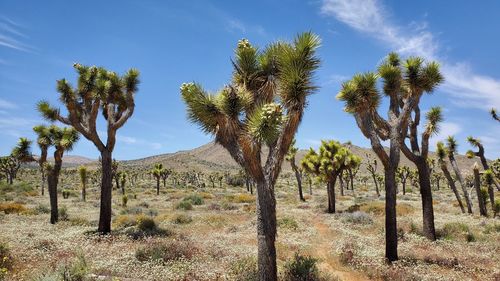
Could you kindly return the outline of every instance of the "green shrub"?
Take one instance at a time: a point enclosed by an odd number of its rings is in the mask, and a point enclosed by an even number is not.
[[[500,199],[496,199],[498,200],[495,200],[494,209],[494,217],[495,217],[500,214]]]
[[[191,222],[192,222],[192,218],[190,216],[183,214],[178,214],[180,215],[176,215],[172,220],[173,223],[178,224],[187,224]]]
[[[229,274],[234,280],[249,281],[258,281],[258,274],[257,259],[254,257],[245,257],[237,260],[232,263],[230,267]]]
[[[344,213],[340,216],[342,216],[342,221],[347,223],[358,224],[368,225],[373,223],[373,221],[372,217],[368,214],[362,211],[355,211],[351,213]]]
[[[294,257],[290,260],[284,265],[284,273],[283,271],[284,280],[291,281],[311,281],[320,280],[319,273],[316,263],[317,263],[317,259],[313,258],[309,256],[303,256],[298,253],[295,253]]]
[[[234,205],[228,202],[224,201],[223,203],[222,201],[221,208],[224,210],[234,210],[238,209],[237,206]]]
[[[452,222],[444,225],[442,229],[439,233],[439,236],[447,240],[453,240],[458,238],[466,234],[470,233],[469,227],[466,224],[457,222]]]
[[[60,274],[62,279],[66,281],[82,281],[87,279],[87,274],[88,276],[89,270],[88,265],[85,258],[83,254],[79,254],[76,259],[76,260],[69,264],[63,266],[60,270]]]
[[[37,214],[46,214],[50,213],[50,208],[46,205],[41,204],[37,205],[34,209],[34,213]]]
[[[194,209],[193,208],[192,204],[190,203],[192,202],[186,201],[183,200],[176,204],[175,209],[190,210]]]
[[[65,221],[69,220],[69,217],[67,211],[67,207],[63,205],[64,206],[62,206],[58,209],[59,219],[61,221]]]
[[[193,205],[202,205],[204,202],[203,198],[200,196],[196,194],[193,194],[183,198],[183,201],[189,202]]]
[[[122,206],[125,207],[127,206],[128,201],[128,197],[127,195],[123,195],[122,198]]]
[[[161,261],[165,263],[172,260],[185,259],[189,260],[193,258],[199,251],[199,250],[190,243],[185,241],[175,240],[167,243],[166,244],[158,243],[151,244],[139,247],[136,251],[135,255],[136,259],[143,262],[146,261]]]
[[[138,229],[142,230],[143,231],[155,231],[157,228],[156,221],[155,223],[154,219],[147,217],[140,217],[142,218],[138,219],[138,223],[137,225]]]
[[[294,218],[290,217],[285,217],[278,219],[278,221],[277,222],[279,227],[282,228],[292,230],[297,230],[298,228],[298,224],[296,220]]]

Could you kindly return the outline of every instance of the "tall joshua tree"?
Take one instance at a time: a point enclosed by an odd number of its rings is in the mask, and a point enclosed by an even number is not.
[[[286,156],[286,160],[290,162],[293,171],[294,171],[298,186],[299,196],[299,197],[301,201],[305,201],[305,199],[303,195],[302,184],[302,169],[296,165],[296,160],[295,158],[298,151],[298,149],[295,145],[295,139],[294,139],[291,144],[288,152]]]
[[[38,163],[41,174],[41,195],[44,195],[44,188],[46,180],[46,168],[45,166],[47,161],[48,149],[52,145],[52,140],[50,137],[50,132],[48,127],[43,125],[38,125],[32,128],[37,135],[37,143],[40,149],[40,156],[38,160]]]
[[[423,220],[423,233],[426,238],[433,241],[436,240],[433,205],[431,182],[431,168],[429,164],[432,162],[428,159],[429,150],[429,140],[431,136],[439,131],[439,124],[442,120],[441,108],[437,107],[433,107],[427,112],[426,117],[427,121],[421,136],[421,143],[419,144],[418,126],[420,125],[420,109],[418,105],[416,105],[413,110],[413,116],[410,116],[410,120],[408,128],[408,136],[410,148],[404,140],[402,140],[401,147],[404,154],[407,158],[415,164],[417,168],[422,202]]]
[[[62,160],[64,152],[72,150],[73,146],[77,142],[79,138],[79,134],[73,127],[67,127],[61,128],[53,125],[48,128],[50,134],[51,142],[54,146],[55,150],[54,153],[54,165],[48,164],[46,165],[48,173],[48,188],[50,200],[51,212],[50,223],[55,224],[58,220],[58,211],[57,188],[59,180],[59,176],[62,165]]]
[[[132,115],[135,107],[134,96],[138,89],[139,79],[139,72],[131,68],[125,75],[121,76],[114,72],[99,67],[74,64],[74,67],[78,74],[77,87],[72,87],[66,79],[57,80],[57,89],[60,94],[61,101],[68,112],[67,116],[63,116],[58,108],[51,106],[47,101],[42,101],[38,104],[38,108],[45,118],[52,121],[59,121],[74,128],[86,138],[94,144],[101,154],[101,188],[100,213],[98,231],[103,234],[111,232],[112,198],[112,153],[115,147],[117,130],[123,126]],[[103,142],[97,132],[97,120],[100,110],[106,122],[107,141]]]
[[[474,186],[476,192],[480,214],[482,216],[483,216],[487,217],[487,213],[486,202],[485,198],[483,198],[483,194],[481,190],[481,183],[479,169],[477,162],[473,165]]]
[[[215,136],[215,141],[223,146],[237,163],[253,178],[257,188],[257,216],[259,280],[277,280],[275,239],[276,235],[276,204],[274,187],[286,154],[302,119],[308,95],[312,94],[317,87],[313,83],[314,72],[318,67],[320,62],[315,53],[320,44],[320,38],[311,32],[299,34],[292,43],[276,42],[260,51],[244,38],[238,42],[233,63],[234,70],[231,84],[225,87],[216,95],[207,94],[198,83],[184,83],[181,88],[182,96],[187,105],[189,119],[200,126],[202,130]],[[261,159],[261,146],[266,145],[270,148],[266,159]]]
[[[448,157],[448,158],[461,187],[464,194],[464,197],[466,202],[468,213],[472,214],[472,202],[468,192],[467,187],[461,172],[458,166],[457,162],[455,158],[455,154],[457,150],[458,145],[454,137],[450,135],[447,139],[447,145],[446,149]]]
[[[322,141],[318,153],[311,148],[304,157],[301,162],[303,169],[309,173],[314,175],[323,181],[327,183],[328,205],[328,213],[335,213],[335,185],[337,178],[341,177],[342,173],[347,167],[347,160],[351,154],[349,150],[336,141]]]
[[[462,213],[465,213],[465,209],[460,195],[456,187],[455,182],[448,169],[447,166],[445,159],[447,156],[447,151],[443,143],[442,142],[438,142],[437,144],[437,148],[436,152],[438,157],[438,162],[448,182],[448,184],[454,193]]]
[[[486,170],[490,169],[489,165],[484,154],[486,152],[485,151],[484,147],[479,139],[471,136],[470,135],[467,139],[470,145],[478,149],[479,150],[475,152],[471,150],[466,151],[466,155],[468,158],[479,157],[484,170],[486,171]],[[499,185],[497,181],[493,177],[493,183],[499,190]]]
[[[86,187],[88,179],[88,171],[86,167],[84,166],[80,166],[78,169],[80,180],[82,187],[81,193],[82,197],[82,199],[85,203],[86,199]]]
[[[355,75],[350,81],[344,82],[337,98],[345,102],[345,111],[354,115],[358,126],[366,138],[370,140],[373,149],[384,166],[386,198],[386,217],[385,221],[386,233],[386,258],[391,262],[398,259],[397,250],[396,194],[396,180],[395,175],[400,159],[400,151],[406,136],[411,114],[418,105],[422,95],[427,92],[432,92],[443,79],[436,62],[424,63],[423,59],[416,57],[411,57],[402,62],[397,54],[391,52],[378,69],[378,74],[371,72]],[[384,119],[377,111],[380,104],[382,95],[377,87],[378,76],[383,79],[383,94],[389,97],[388,119]],[[389,152],[384,151],[381,141],[389,140]]]

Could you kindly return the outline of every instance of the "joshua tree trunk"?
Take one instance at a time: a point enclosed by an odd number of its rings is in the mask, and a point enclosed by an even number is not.
[[[474,185],[477,195],[479,208],[480,210],[480,215],[483,216],[487,217],[487,211],[485,203],[486,201],[484,197],[483,199],[483,195],[481,191],[480,182],[480,177],[478,167],[475,165],[473,169],[474,177]]]
[[[86,199],[86,184],[84,181],[82,184],[82,199],[85,203]]]
[[[101,189],[100,212],[98,231],[103,234],[108,234],[111,230],[112,201],[112,182],[113,178],[112,171],[112,152],[104,149],[101,153],[102,168]]]
[[[376,176],[376,174],[372,173],[372,177],[375,184],[376,191],[377,197],[380,197],[379,187],[378,186],[378,182]]]
[[[463,191],[467,207],[468,214],[472,214],[472,203],[469,194],[465,185],[464,180],[460,171],[457,164],[453,154],[450,153],[448,156],[453,169],[461,186],[462,190]]]
[[[351,191],[352,189],[353,195],[354,193],[354,176],[351,169],[348,170],[348,171],[350,179]]]
[[[341,196],[344,196],[344,182],[342,176],[342,172],[341,172],[338,177],[339,178],[340,188],[340,192]]]
[[[423,217],[423,233],[425,237],[434,242],[436,239],[434,220],[433,202],[430,178],[430,172],[429,167],[425,159],[421,159],[416,164],[419,175],[420,193],[421,193]]]
[[[297,170],[296,169],[295,174],[298,186],[299,196],[300,200],[305,202],[305,199],[303,195],[302,184],[302,180],[301,173]]]
[[[161,179],[157,178],[157,186],[156,184],[157,195],[159,195],[160,191],[160,180]]]
[[[336,201],[335,194],[335,186],[337,175],[334,175],[332,179],[327,182],[328,203],[328,213],[335,213],[336,211],[335,205]]]
[[[276,204],[273,188],[266,179],[261,182],[257,182],[257,223],[258,245],[258,258],[259,280],[264,281],[273,281],[277,280],[276,251],[275,245],[276,229]]]
[[[456,197],[457,201],[462,212],[463,213],[465,213],[465,209],[463,204],[459,193],[457,189],[454,181],[448,169],[447,168],[445,163],[443,163],[442,165],[441,163],[441,168],[447,180],[450,187],[454,193]]]
[[[62,165],[62,152],[58,151],[54,152],[55,163],[51,170],[49,171],[48,176],[48,186],[50,201],[51,212],[50,221],[51,224],[55,224],[58,220],[58,199],[57,188],[60,170]]]
[[[495,211],[495,206],[494,191],[493,187],[491,183],[488,183],[488,190],[489,198],[491,205],[491,207],[494,214]]]
[[[309,189],[309,193],[312,197],[313,194],[312,189],[312,179],[310,178],[308,178]]]
[[[44,196],[44,192],[46,179],[46,175],[44,170],[45,169],[41,168],[41,195]]]
[[[392,166],[385,167],[385,184],[386,196],[385,212],[386,214],[385,219],[385,223],[386,251],[386,257],[390,262],[398,260],[397,247],[398,243],[397,238],[397,230],[396,207],[396,177],[395,175],[397,166]]]

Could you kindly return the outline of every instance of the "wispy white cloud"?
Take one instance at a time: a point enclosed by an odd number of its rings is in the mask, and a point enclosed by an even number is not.
[[[125,144],[132,145],[136,145],[145,146],[155,150],[158,150],[162,148],[162,144],[157,142],[152,142],[147,140],[129,136],[124,135],[120,134],[117,134],[117,141]]]
[[[21,31],[22,25],[21,25],[6,17],[0,15],[0,46],[20,51],[27,52],[31,53],[35,51],[35,48],[26,43],[21,42],[29,37]]]
[[[15,104],[6,100],[0,98],[0,109],[15,109],[19,107]]]
[[[344,75],[337,74],[333,74],[328,77],[325,79],[327,80],[322,83],[322,86],[326,86],[330,85],[337,84],[341,83],[349,79],[351,77]]]
[[[500,80],[488,76],[475,73],[469,65],[463,62],[457,62],[449,61],[440,56],[440,46],[436,40],[434,34],[428,30],[428,24],[424,22],[412,22],[407,26],[399,26],[391,22],[389,13],[378,0],[323,0],[321,8],[322,14],[335,17],[339,21],[362,33],[372,37],[380,41],[396,51],[406,55],[415,55],[422,56],[429,60],[437,60],[441,62],[444,75],[446,79],[442,89],[452,97],[454,103],[461,106],[488,109],[492,107],[500,108]]]

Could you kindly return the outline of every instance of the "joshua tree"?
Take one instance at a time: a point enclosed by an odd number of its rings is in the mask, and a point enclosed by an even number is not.
[[[20,167],[22,163],[30,162],[35,160],[34,159],[31,153],[31,141],[25,138],[21,137],[9,156],[1,157],[0,160],[0,169],[4,174],[6,179],[9,184],[13,184],[13,182],[16,177]]]
[[[456,187],[455,182],[448,169],[446,164],[445,159],[447,155],[447,151],[443,143],[438,141],[437,146],[437,151],[436,151],[438,158],[438,163],[440,166],[448,182],[448,184],[454,193],[456,197],[458,203],[463,214],[464,212],[465,214],[465,209],[460,195]]]
[[[352,192],[353,191],[354,193],[354,181],[355,177],[359,170],[362,160],[362,158],[356,155],[352,154],[351,153],[346,161],[347,169],[347,171],[349,176],[349,180]]]
[[[299,196],[299,197],[301,201],[305,201],[303,194],[302,187],[302,169],[296,165],[295,160],[296,155],[298,151],[298,149],[295,145],[295,139],[294,139],[291,144],[288,152],[286,156],[286,160],[290,162],[293,171],[294,171],[298,186]]]
[[[423,233],[425,237],[432,241],[436,240],[434,221],[434,214],[432,201],[431,174],[431,170],[430,161],[428,157],[429,149],[429,140],[431,136],[439,131],[439,124],[442,120],[441,108],[437,107],[433,107],[427,112],[426,117],[427,121],[424,130],[421,135],[421,143],[419,144],[418,126],[420,125],[420,109],[418,105],[415,105],[413,112],[413,116],[410,116],[407,139],[408,137],[410,144],[410,149],[404,139],[401,144],[401,148],[405,156],[416,165],[418,173],[420,192],[422,201],[423,221]]]
[[[440,190],[440,183],[443,177],[442,173],[436,172],[432,174],[432,180],[436,185],[437,190]]]
[[[322,181],[327,183],[328,205],[328,213],[335,213],[335,185],[337,178],[341,176],[341,172],[347,168],[346,161],[351,154],[349,150],[336,141],[322,141],[318,153],[311,148],[310,149],[301,161],[301,165],[305,171],[321,179]]]
[[[125,195],[125,186],[127,181],[128,175],[126,172],[121,172],[118,174],[120,174],[119,178],[120,186],[122,193],[122,195]]]
[[[402,184],[403,195],[407,194],[406,193],[406,182],[410,174],[410,169],[408,166],[404,166],[402,167],[398,167],[397,171],[397,175],[400,180]]]
[[[159,163],[158,163],[156,164],[155,164],[153,169],[151,172],[154,177],[155,177],[156,181],[157,196],[158,194],[159,196],[160,188],[160,181],[162,177],[162,173],[164,173],[165,169],[163,168],[163,164]]]
[[[481,217],[482,216],[488,217],[487,216],[487,209],[485,203],[486,201],[484,197],[483,199],[483,194],[481,190],[479,169],[477,163],[474,163],[473,167],[474,183],[474,187],[476,191],[478,202]]]
[[[101,155],[101,186],[100,213],[98,231],[102,233],[109,233],[111,229],[112,201],[112,153],[115,147],[117,130],[123,126],[132,115],[135,107],[134,98],[139,82],[139,72],[131,68],[125,75],[121,76],[116,73],[100,67],[90,66],[85,66],[75,63],[74,67],[79,76],[76,89],[74,88],[64,79],[57,81],[57,89],[60,94],[60,99],[68,112],[68,116],[62,116],[59,109],[50,105],[45,101],[39,102],[38,108],[45,118],[51,121],[59,121],[74,128],[95,145]],[[100,109],[106,122],[107,142],[103,142],[97,132],[97,119]]]
[[[57,188],[59,180],[59,176],[62,165],[62,160],[64,152],[72,150],[73,146],[79,140],[79,135],[77,131],[73,128],[69,127],[65,127],[61,128],[53,125],[48,128],[50,134],[51,142],[55,146],[54,157],[54,165],[47,164],[48,178],[48,188],[50,200],[51,212],[50,223],[55,224],[58,220],[58,211]]]
[[[467,207],[468,213],[472,214],[472,203],[469,194],[467,190],[466,184],[462,175],[460,171],[454,155],[455,155],[458,145],[454,137],[450,135],[447,139],[447,146],[446,151],[451,165],[463,191]]]
[[[493,212],[495,212],[495,206],[494,191],[492,186],[494,182],[494,177],[493,172],[489,169],[484,172],[484,174],[485,182],[488,188],[488,193],[489,197]]]
[[[471,150],[466,151],[466,155],[468,158],[479,157],[484,170],[486,171],[486,170],[490,169],[488,163],[484,154],[485,152],[484,148],[480,140],[471,136],[470,135],[467,139],[471,146],[475,147],[479,150],[475,152]],[[499,185],[495,178],[491,178],[493,179],[493,183],[497,188],[498,190],[499,186]]]
[[[163,169],[160,176],[161,176],[163,182],[163,186],[166,187],[166,182],[169,176],[171,175],[172,171],[171,169]]]
[[[48,127],[43,125],[39,125],[32,128],[37,135],[37,143],[40,149],[41,153],[38,162],[39,167],[41,174],[41,193],[43,197],[44,191],[46,172],[45,165],[47,160],[48,148],[52,145],[52,141],[50,137],[50,133]]]
[[[88,179],[88,171],[86,167],[84,166],[80,166],[78,169],[80,180],[82,187],[82,191],[81,189],[82,195],[82,199],[85,203],[86,199],[86,187]]]
[[[375,159],[372,160],[370,156],[367,153],[366,155],[368,160],[367,161],[366,166],[367,164],[367,169],[370,173],[374,182],[375,187],[377,196],[379,197],[380,195],[377,178],[376,179],[377,171],[377,160]]]
[[[490,113],[493,119],[500,122],[500,118],[498,116],[496,112],[496,109],[494,108],[493,107],[490,111]]]
[[[358,126],[366,138],[370,139],[373,149],[384,166],[386,197],[386,220],[385,224],[386,230],[386,258],[391,262],[398,259],[397,252],[396,192],[396,179],[395,174],[400,158],[400,152],[405,140],[412,113],[418,106],[420,99],[424,93],[432,92],[443,79],[436,61],[425,64],[423,59],[416,57],[412,57],[402,62],[397,54],[391,53],[378,68],[378,75],[374,73],[357,74],[349,81],[342,84],[342,88],[337,97],[345,103],[345,110],[354,115]],[[388,119],[386,120],[377,112],[381,99],[381,95],[377,87],[378,76],[383,78],[383,94],[389,97],[389,104]],[[381,141],[389,140],[389,154],[384,150]]]
[[[181,88],[182,96],[188,107],[188,115],[190,120],[200,125],[202,130],[215,136],[215,140],[225,148],[236,162],[251,176],[256,184],[258,196],[257,205],[258,257],[259,280],[277,280],[275,239],[276,233],[276,202],[274,192],[274,186],[279,175],[282,163],[301,121],[306,104],[307,96],[313,93],[317,87],[313,83],[314,71],[318,68],[320,61],[314,54],[320,43],[319,37],[311,33],[304,33],[297,36],[293,43],[277,42],[260,51],[245,39],[239,41],[233,62],[234,70],[231,84],[225,87],[215,96],[206,93],[199,84],[191,83],[183,84]],[[261,148],[264,143],[270,149],[265,163],[261,159]]]

